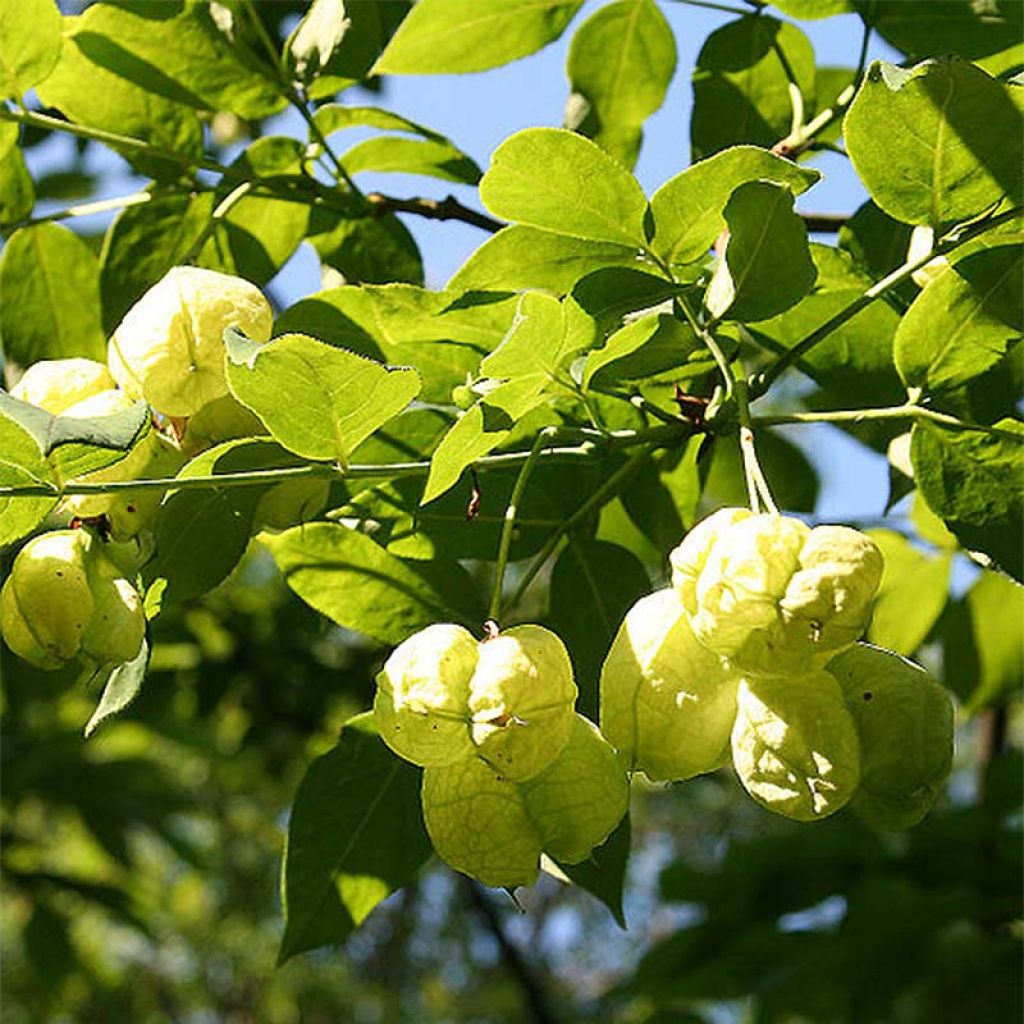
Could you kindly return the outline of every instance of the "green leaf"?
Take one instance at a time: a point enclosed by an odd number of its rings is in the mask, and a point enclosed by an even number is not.
[[[780,508],[792,512],[813,512],[816,506],[819,487],[818,475],[812,463],[798,446],[789,441],[778,431],[760,428],[755,434],[758,456]],[[712,460],[704,490],[705,496],[713,498],[716,504],[731,506],[743,506],[748,499],[738,438],[734,435],[715,439]]]
[[[998,363],[1012,345],[1018,342],[1024,329],[1024,256],[1019,246],[999,246],[969,255],[928,283],[902,319],[896,333],[894,353],[896,366],[905,384],[933,394],[964,384]]]
[[[981,552],[1018,580],[1024,579],[1024,471],[1024,425],[1014,420],[1001,420],[995,427],[1021,439],[970,431],[958,431],[930,422],[916,422],[912,430],[911,457],[918,489],[930,507],[946,524],[968,550]]]
[[[447,292],[435,292],[400,284],[380,286],[344,287],[316,293],[290,307],[277,321],[275,333],[305,332],[322,340],[396,365],[415,365],[423,379],[422,401],[448,403],[454,386],[465,383],[466,377],[477,370],[481,358],[502,340],[512,320],[519,297],[508,293],[473,293],[461,296]]]
[[[144,638],[137,656],[132,659],[114,668],[108,677],[98,704],[84,729],[85,738],[89,738],[104,721],[128,707],[136,698],[141,691],[149,661],[150,651],[148,641]]]
[[[605,344],[587,355],[580,381],[585,389],[594,381],[599,385],[624,380],[634,380],[656,375],[681,365],[694,355],[709,355],[688,326],[669,314],[657,313],[638,317],[610,335]]]
[[[560,296],[568,292],[579,279],[592,271],[611,266],[631,266],[637,262],[637,249],[613,243],[590,241],[516,224],[503,228],[474,251],[450,280],[447,287],[451,293],[472,290],[508,289],[512,290],[541,289]]]
[[[290,451],[309,459],[333,460],[345,467],[353,448],[408,405],[420,391],[420,377],[413,369],[390,369],[366,358],[303,335],[287,334],[264,344],[251,341],[234,330],[225,331],[228,383],[235,397],[259,416],[274,438]]]
[[[884,555],[884,569],[882,579],[874,604],[866,639],[874,644],[902,655],[912,656],[924,642],[946,606],[952,557],[949,551],[933,557],[915,547],[899,533],[884,528],[866,531]]]
[[[502,65],[533,53],[558,38],[582,4],[582,0],[503,0],[499,3],[481,3],[477,0],[420,0],[405,19],[373,68],[375,74],[432,74],[474,72]]]
[[[578,238],[638,247],[645,243],[643,224],[647,201],[634,177],[591,141],[567,130],[548,128],[529,128],[510,136],[494,151],[491,164],[480,183],[480,197],[487,209],[496,216]]]
[[[90,6],[74,23],[75,41],[89,61],[149,94],[194,109],[231,111],[244,118],[261,118],[282,110],[286,101],[273,81],[241,59],[239,47],[214,19],[208,3],[154,3],[150,0],[122,2],[116,4],[102,3]]]
[[[43,104],[57,108],[70,120],[79,124],[140,139],[164,150],[180,154],[184,161],[202,156],[202,132],[198,118],[191,106],[166,98],[135,84],[103,64],[109,53],[103,39],[88,31],[83,17],[64,18],[64,37],[59,60],[55,68],[36,90]],[[178,179],[184,168],[183,161],[163,159],[126,148],[122,155],[143,173],[159,179]]]
[[[61,48],[61,14],[52,0],[0,0],[0,98],[20,99],[28,90],[46,78],[58,60]]]
[[[365,171],[417,174],[465,184],[474,185],[480,180],[480,170],[476,163],[446,140],[419,140],[388,136],[383,136],[365,140],[353,146],[339,158],[350,176]]]
[[[290,819],[282,872],[285,926],[278,957],[279,965],[302,951],[343,942],[383,898],[413,879],[432,851],[420,814],[420,771],[394,755],[377,736],[371,712],[348,720],[336,746],[310,763],[298,787]]]
[[[182,264],[198,242],[207,226],[215,204],[215,196],[209,192],[193,195],[173,194],[159,195],[140,205],[127,207],[113,220],[104,237],[100,258],[100,291],[103,309],[103,321],[107,334],[111,334],[132,305],[173,267]]]
[[[826,389],[825,404],[845,408],[900,403],[906,396],[893,364],[892,345],[899,318],[894,309],[883,302],[875,302],[858,313],[811,350],[799,363],[800,368]],[[792,347],[860,296],[873,281],[857,269],[850,258],[840,250],[812,243],[810,250],[819,274],[814,290],[789,310],[752,328],[757,337],[770,339],[783,349]]]
[[[404,561],[388,553],[368,536],[338,524],[314,522],[273,535],[261,534],[261,541],[268,547],[287,584],[311,607],[339,625],[364,634],[387,645],[395,645],[434,622],[457,622],[475,630],[484,617],[470,575],[456,562],[439,558],[428,562]]]
[[[860,206],[838,232],[838,246],[851,254],[859,265],[875,280],[882,278],[905,262],[913,230],[911,226],[894,219],[884,212],[873,202],[869,200]],[[889,294],[898,294],[907,304],[916,297],[918,290],[912,281],[906,280]]]
[[[481,374],[494,379],[514,379],[537,374],[554,377],[574,351],[566,347],[562,305],[556,298],[540,292],[525,292],[519,297],[512,322],[507,333],[497,348],[483,359],[480,365]]]
[[[571,865],[559,863],[559,867],[573,883],[591,894],[605,905],[621,928],[627,928],[623,904],[625,878],[631,846],[630,818],[628,813],[603,844],[592,851],[589,858],[577,864]]]
[[[314,115],[314,120],[319,130],[326,139],[333,134],[353,127],[371,127],[389,131],[399,131],[421,136],[426,139],[444,141],[444,136],[401,115],[379,107],[357,106],[349,106],[336,103],[328,103],[318,108]]]
[[[879,60],[872,64],[846,116],[844,126],[847,149],[856,170],[877,205],[897,220],[939,228],[949,223],[963,221],[982,213],[1006,197],[1012,204],[1021,202],[1024,153],[1020,129],[1021,114],[1006,86],[977,67],[957,57],[928,60],[906,70]]]
[[[578,711],[596,720],[598,710],[598,679],[605,656],[626,613],[636,600],[651,591],[651,581],[642,563],[624,547],[582,536],[571,535],[568,544],[555,562],[551,578],[547,623],[562,639],[571,653],[575,676],[580,692]]]
[[[665,182],[652,196],[649,206],[655,230],[650,244],[656,254],[670,264],[690,262],[706,254],[716,239],[726,227],[723,211],[733,192],[741,185],[756,181],[767,181],[789,186],[794,194],[801,194],[821,179],[820,173],[753,146],[743,145],[732,147],[697,163]]]
[[[245,195],[218,221],[195,262],[200,266],[243,277],[259,285],[268,282],[292,255],[306,234],[310,208],[307,203],[257,197]],[[297,140],[282,136],[265,136],[252,143],[230,167],[245,180],[256,177],[277,178],[283,183],[306,184],[308,179],[298,177],[302,171],[304,148]],[[218,187],[214,201],[219,204],[237,187],[237,179]]]
[[[544,402],[548,379],[545,374],[532,374],[503,383],[489,392],[464,413],[443,438],[432,457],[430,470],[422,501],[423,505],[444,493],[457,482],[465,469],[490,452],[508,438],[517,421]]]
[[[33,180],[29,173],[21,150],[17,146],[13,146],[0,156],[0,227],[12,224],[29,216],[35,204],[36,196]]]
[[[382,216],[372,215],[372,204],[367,203],[367,216],[360,218],[338,216],[324,210],[313,210],[307,239],[317,251],[323,264],[339,271],[348,284],[400,282],[423,285],[423,264],[417,244],[405,225],[393,214]]]
[[[806,20],[815,20],[853,11],[856,7],[856,0],[772,0],[772,5],[790,17]]]
[[[56,484],[52,477],[52,472],[32,434],[0,408],[0,486],[28,486],[42,484]],[[56,497],[42,496],[0,497],[0,549],[29,534],[46,516],[56,504]]]
[[[55,224],[40,224],[16,231],[7,241],[0,259],[0,321],[3,325],[3,346],[5,358],[24,366],[40,360],[78,356],[105,361],[107,343],[101,326],[97,261],[87,245],[70,230]]]
[[[795,305],[812,288],[818,272],[809,252],[805,222],[794,212],[794,198],[788,188],[759,180],[742,185],[733,192],[724,210],[724,217],[730,232],[723,257],[719,261],[705,297],[705,304],[714,317],[745,321],[765,320]]]
[[[567,114],[575,108],[585,113],[566,125],[591,138],[625,167],[632,168],[641,142],[643,121],[661,107],[676,66],[676,51],[673,33],[658,6],[651,0],[616,0],[594,12],[577,30],[570,45],[567,69],[572,94]]]
[[[899,0],[874,0],[871,12],[872,27],[882,38],[915,60],[943,53],[955,53],[979,63],[991,74],[999,74],[1008,68],[1019,66],[1022,54],[1021,40],[1024,36],[1024,11],[1016,0],[994,0],[981,4],[968,0],[930,0],[926,8]]]
[[[950,609],[944,634],[944,676],[947,683],[961,697],[969,713],[976,713],[986,707],[1000,704],[1016,695],[1024,682],[1020,653],[1024,646],[1024,589],[998,573],[983,571],[962,599]]]
[[[768,148],[787,135],[791,127],[792,113],[787,66],[795,77],[807,107],[814,106],[815,74],[813,49],[805,35],[794,25],[759,14],[741,18],[725,25],[708,36],[698,56],[693,78],[694,99],[691,123],[691,150],[693,159],[700,159],[738,143],[751,143]]]
[[[142,569],[147,586],[166,579],[163,601],[164,605],[186,600],[206,593],[225,579],[239,562],[247,547],[252,530],[254,513],[261,497],[275,481],[262,485],[170,490],[161,505],[154,524],[155,558]],[[268,439],[247,438],[227,442],[205,451],[189,462],[177,475],[181,478],[295,466],[299,460]]]

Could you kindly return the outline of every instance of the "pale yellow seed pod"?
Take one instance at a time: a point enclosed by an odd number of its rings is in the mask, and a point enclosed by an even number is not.
[[[223,332],[232,326],[256,342],[270,339],[274,317],[269,303],[256,286],[238,277],[195,267],[175,267],[139,299],[126,315],[110,340],[107,365],[120,386],[134,397],[142,397],[155,410],[167,416],[186,417],[197,413],[202,407],[227,393]]]
[[[510,888],[531,885],[538,877],[542,844],[540,834],[528,814],[519,787],[479,758],[473,756],[455,763],[440,767],[427,767],[423,772],[421,798],[424,822],[433,847],[441,859],[451,867],[490,886]]]
[[[69,358],[36,362],[28,367],[10,392],[13,397],[43,409],[53,415],[77,415],[66,411],[76,404],[91,396],[116,387],[116,383],[103,363],[83,358]]]
[[[25,660],[42,668],[51,669],[59,667],[77,655],[94,608],[94,603],[86,564],[90,542],[89,534],[75,530],[60,530],[44,534],[30,540],[16,557],[0,597],[0,628],[10,649]]]
[[[434,624],[408,638],[393,651],[378,676],[374,712],[380,736],[395,753],[413,763],[425,767],[447,765],[474,756],[474,747],[470,735],[468,705],[470,679],[478,661],[478,643],[467,630],[455,624]]]
[[[724,659],[705,648],[695,637],[675,588],[666,588],[640,599],[627,614],[613,642],[601,671],[601,730],[618,751],[628,769],[643,771],[652,781],[683,780],[722,767],[730,758],[730,736],[736,713],[736,694],[739,677]]]
[[[569,739],[573,723],[573,710],[578,691],[574,680],[571,661],[563,643],[554,633],[538,625],[519,625],[481,643],[479,658],[471,680],[468,707],[471,720],[471,736],[479,754],[505,777],[520,782],[539,774],[557,757]]]
[[[559,755],[545,770],[519,786],[528,817],[538,831],[543,851],[560,863],[575,864],[585,860],[594,848],[603,843],[623,818],[629,806],[629,782],[614,750],[595,725],[581,715],[575,713],[569,739]]]
[[[860,779],[860,751],[856,729],[836,680],[825,671],[811,671],[797,676],[748,677],[741,681],[738,690],[737,715],[732,735],[733,763],[740,781],[752,798],[772,812],[800,821],[817,821],[839,810],[852,799]]]

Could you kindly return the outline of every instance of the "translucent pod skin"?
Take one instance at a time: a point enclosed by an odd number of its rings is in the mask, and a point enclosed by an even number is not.
[[[670,556],[675,584],[698,640],[740,669],[751,673],[799,672],[808,667],[820,668],[840,650],[855,642],[867,626],[872,598],[880,582],[883,564],[881,553],[870,539],[858,531],[839,526],[808,527],[797,519],[771,514],[734,514],[745,510],[723,510],[707,520],[709,531],[693,530]]]
[[[163,497],[160,489],[141,489],[136,491],[125,490],[104,494],[71,496],[61,503],[60,510],[82,518],[92,518],[105,514],[110,522],[111,536],[120,542],[135,537],[152,519]],[[152,427],[147,434],[119,461],[110,466],[79,478],[80,482],[105,483],[174,475],[184,462],[181,452]],[[66,414],[83,418],[105,416],[124,411],[132,406],[133,400],[121,390],[108,390],[96,394],[72,407]]]
[[[105,364],[83,358],[54,359],[33,363],[24,373],[10,392],[13,397],[41,408],[53,415],[64,415],[69,408],[93,395],[117,387]]]
[[[120,386],[132,396],[144,398],[153,409],[167,416],[186,417],[197,413],[203,406],[228,393],[225,374],[223,332],[233,326],[255,341],[269,340],[273,322],[272,309],[259,288],[244,279],[197,267],[175,267],[139,299],[120,323],[108,346],[108,367]]]
[[[490,886],[511,888],[531,884],[537,879],[542,848],[540,834],[528,815],[519,787],[479,758],[472,756],[457,763],[441,767],[428,767],[424,770],[421,791],[422,810],[427,831],[436,852],[449,866]]]
[[[901,830],[914,826],[928,813],[951,769],[954,750],[954,711],[948,692],[921,668],[891,652],[865,644],[859,644],[837,656],[828,664],[828,672],[838,680],[858,731],[861,750],[861,784],[852,805],[869,823],[883,830]]]
[[[28,542],[18,554],[0,595],[0,628],[10,649],[21,658],[44,669],[56,669],[78,654],[94,608],[86,562],[90,543],[90,536],[82,531],[62,530],[46,533]]]
[[[139,652],[145,632],[145,618],[140,595],[126,578],[93,572],[91,586],[94,602],[94,610],[82,639],[82,652],[99,667],[114,666],[130,660]]]
[[[478,645],[471,633],[456,624],[435,624],[410,637],[394,650],[378,675],[374,711],[380,736],[396,754],[421,767],[439,767],[472,757],[475,750],[471,739],[468,710],[469,684],[478,660]]]
[[[679,596],[673,588],[666,588],[640,599],[627,614],[613,642],[602,669],[600,687],[602,732],[617,750],[628,768],[642,771],[653,781],[682,780],[719,768],[729,760],[731,732],[736,715],[736,697],[739,675],[721,658],[705,648],[693,634]]]
[[[569,739],[559,756],[543,772],[519,786],[527,814],[538,832],[543,850],[557,861],[568,864],[578,863],[587,858],[592,850],[606,840],[625,815],[629,802],[629,784],[625,772],[612,747],[593,723],[575,713]]]
[[[839,810],[853,797],[860,779],[860,750],[856,729],[837,681],[825,671],[810,671],[798,676],[748,677],[739,682],[737,714],[732,734],[733,763],[740,781],[752,798],[773,812],[800,821],[818,821]]]
[[[573,726],[575,701],[578,693],[569,656],[562,641],[551,631],[536,625],[521,625],[502,632],[480,644],[479,660],[470,683],[468,708],[471,719],[471,736],[479,754],[505,777],[520,782],[537,775],[551,764],[568,741]]]

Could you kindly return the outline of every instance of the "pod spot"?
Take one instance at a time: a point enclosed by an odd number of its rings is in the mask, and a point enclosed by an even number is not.
[[[870,702],[873,698],[873,693],[870,691],[865,691],[862,696],[862,699],[866,702]]]

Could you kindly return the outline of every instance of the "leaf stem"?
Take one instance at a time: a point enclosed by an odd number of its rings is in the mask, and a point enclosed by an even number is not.
[[[501,603],[505,573],[516,520],[525,492],[526,486],[544,447],[550,445],[558,434],[558,427],[546,427],[539,432],[529,453],[518,475],[505,511],[499,542],[491,597],[488,614],[489,619],[500,623]]]
[[[252,190],[252,182],[242,182],[231,191],[217,206],[212,212],[206,223],[189,250],[181,260],[182,264],[191,264],[199,255],[203,247],[223,220],[234,206]]]
[[[316,463],[268,469],[180,477],[165,477],[103,482],[70,481],[62,486],[47,484],[21,484],[0,486],[0,498],[13,497],[48,496],[58,498],[69,495],[102,494],[139,490],[196,490],[265,485],[285,480],[317,478],[338,479],[369,479],[384,480],[426,476],[431,468],[430,459],[407,462],[351,465],[345,470],[336,464]],[[584,438],[581,443],[572,446],[552,447],[542,456],[545,460],[568,461],[587,460],[608,451],[621,451],[642,445],[654,448],[673,446],[690,434],[688,424],[680,423],[655,426],[644,430],[622,430],[603,433],[586,429],[572,429],[573,436]],[[514,451],[482,457],[473,464],[479,473],[521,466],[530,456],[530,451]]]
[[[979,235],[1021,215],[1021,208],[1014,208],[975,224],[961,232],[948,234],[923,255],[900,266],[878,281],[853,301],[783,354],[774,363],[750,379],[751,401],[761,397],[780,374],[799,360],[836,330],[881,296],[895,287],[933,259],[951,251]]]
[[[646,460],[658,445],[646,445],[643,449],[632,456],[603,482],[579,507],[552,532],[521,578],[507,607],[518,607],[531,583],[565,536],[581,521],[597,508],[603,505],[621,486],[624,481]]]

